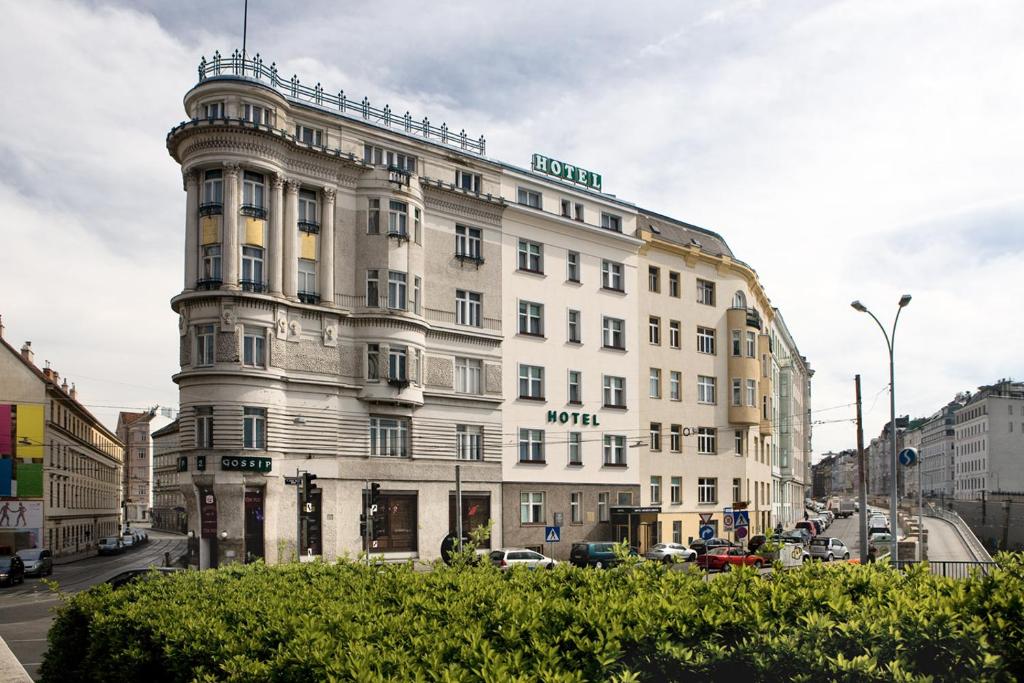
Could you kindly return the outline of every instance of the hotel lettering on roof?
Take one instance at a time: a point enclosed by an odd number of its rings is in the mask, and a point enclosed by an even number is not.
[[[751,268],[734,258],[721,237],[603,193],[603,177],[585,166],[535,154],[528,169],[486,157],[486,141],[444,124],[285,80],[265,63],[237,55],[201,61],[198,82],[185,96],[186,119],[167,134],[168,151],[182,168],[186,210],[183,288],[170,302],[179,317],[180,373],[179,459],[189,527],[200,540],[196,562],[203,566],[262,557],[273,563],[295,557],[296,491],[284,479],[304,470],[316,474],[318,551],[326,560],[361,551],[360,517],[365,481],[379,482],[382,518],[370,550],[385,559],[436,559],[444,537],[456,528],[455,467],[461,466],[464,530],[494,521],[489,547],[542,547],[545,526],[562,526],[556,557],[566,558],[573,541],[627,539],[641,548],[696,533],[691,517],[729,504],[734,490],[751,501],[752,523],[759,531],[774,523],[772,451],[777,427],[762,409],[773,397],[770,327],[776,315]],[[745,353],[748,331],[754,333],[754,357],[730,360],[734,330]],[[740,380],[741,406],[731,406],[733,381]]]

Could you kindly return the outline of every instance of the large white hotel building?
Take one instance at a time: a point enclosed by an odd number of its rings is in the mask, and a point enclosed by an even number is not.
[[[658,541],[687,541],[698,534],[700,513],[718,525],[723,507],[747,507],[753,534],[788,520],[781,496],[802,500],[810,453],[810,372],[750,266],[735,258],[720,235],[640,208],[603,192],[601,175],[537,154],[527,169],[488,158],[483,139],[279,77],[272,66],[236,55],[201,62],[198,84],[184,96],[187,119],[167,134],[168,151],[182,167],[186,195],[184,283],[171,305],[180,317],[179,477],[199,565],[292,558],[301,533],[301,551],[333,560],[363,550],[360,519],[365,482],[381,484],[377,533],[370,549],[386,559],[435,559],[456,518],[455,471],[460,468],[466,529],[494,520],[490,546],[541,547],[546,526],[561,527],[555,556],[565,558],[573,541],[627,538],[642,549]],[[296,488],[284,480],[304,471],[316,474],[319,491],[300,531]],[[777,441],[786,432],[788,464],[783,469]],[[779,382],[779,359],[786,359],[786,384]]]

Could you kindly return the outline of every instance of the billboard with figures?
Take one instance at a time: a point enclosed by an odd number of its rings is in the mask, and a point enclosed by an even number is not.
[[[4,552],[5,547],[10,552],[22,549],[42,546],[43,508],[43,503],[39,501],[8,500],[0,502],[0,553]]]

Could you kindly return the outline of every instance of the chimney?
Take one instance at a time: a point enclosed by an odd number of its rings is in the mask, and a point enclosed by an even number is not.
[[[66,395],[69,391],[69,387],[66,377],[61,385],[61,388],[64,392]],[[56,372],[55,375],[56,377]]]
[[[72,383],[69,394],[72,400],[77,400],[77,393],[76,388],[74,383]]]
[[[22,356],[25,360],[31,364],[34,364],[34,354],[31,348],[31,341],[26,341],[23,345],[20,350]]]

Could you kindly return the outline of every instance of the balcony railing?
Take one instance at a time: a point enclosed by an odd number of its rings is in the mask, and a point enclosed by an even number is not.
[[[387,234],[388,238],[396,239],[400,243],[409,241],[409,234],[407,231],[389,230]]]
[[[258,293],[262,293],[267,291],[267,283],[246,279],[242,279],[238,282],[243,291]]]
[[[219,289],[223,283],[221,278],[204,278],[197,280],[196,288],[202,290],[212,290]]]
[[[263,206],[248,204],[243,204],[240,208],[240,213],[243,215],[249,216],[260,219],[267,219],[267,209]]]
[[[454,134],[444,122],[440,127],[432,125],[427,117],[418,122],[408,111],[403,115],[395,115],[387,104],[381,109],[372,106],[367,98],[354,101],[349,99],[342,90],[335,94],[327,93],[318,82],[314,87],[302,85],[296,75],[287,80],[280,77],[275,62],[267,66],[258,53],[252,57],[245,57],[236,49],[229,57],[222,57],[218,50],[209,62],[203,57],[198,67],[198,77],[199,83],[211,78],[237,77],[258,81],[276,90],[290,100],[313,105],[322,109],[334,109],[343,115],[355,114],[370,124],[381,127],[400,130],[438,141],[445,145],[482,156],[486,154],[486,143],[483,135],[477,140],[471,140],[464,130]]]
[[[370,297],[369,299],[365,296],[341,295],[340,302],[343,307],[350,308],[370,308],[390,310],[409,310],[408,304],[401,306],[390,304],[398,304],[398,301],[390,301],[388,295],[384,294],[376,297]]]
[[[462,263],[462,264],[469,263],[473,264],[477,269],[485,262],[484,258],[479,254],[463,253],[457,252],[454,257]]]
[[[298,223],[298,229],[303,232],[311,234],[319,234],[320,230],[320,226],[319,223],[312,221],[307,221],[300,220]]]
[[[395,387],[399,389],[404,389],[410,385],[410,379],[403,377],[391,377],[387,380],[389,385]]]
[[[501,327],[501,319],[484,317],[481,325],[472,325],[463,323],[459,321],[455,312],[429,308],[424,308],[425,317],[430,321],[435,322],[452,325],[456,325],[470,329],[484,329],[492,331],[500,331]]]
[[[314,292],[299,291],[298,294],[299,301],[306,304],[320,304],[320,295]]]
[[[747,326],[755,328],[759,330],[762,328],[762,319],[757,309],[749,308],[746,313],[746,322]]]
[[[392,165],[388,167],[389,176],[388,181],[400,185],[410,186],[411,173],[407,169]]]
[[[208,202],[200,205],[198,210],[199,216],[221,215],[223,212],[223,205],[220,203]]]

